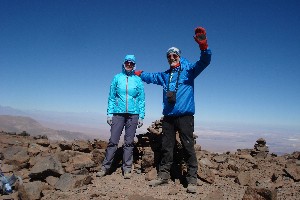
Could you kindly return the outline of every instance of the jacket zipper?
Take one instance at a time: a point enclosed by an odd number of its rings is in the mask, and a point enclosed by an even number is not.
[[[128,113],[128,75],[126,78],[126,113]]]

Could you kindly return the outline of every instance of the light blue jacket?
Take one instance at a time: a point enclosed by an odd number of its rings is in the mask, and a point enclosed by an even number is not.
[[[122,113],[134,114],[138,114],[140,119],[144,119],[145,115],[145,96],[143,83],[140,77],[136,76],[132,70],[129,75],[126,71],[123,65],[122,69],[122,73],[115,75],[112,82],[110,87],[110,91],[108,99],[108,103],[107,114],[108,116],[112,116],[113,114]]]
[[[174,69],[170,69],[164,72],[150,73],[142,72],[141,76],[140,76],[143,81],[147,83],[151,83],[163,86],[163,116],[172,116],[193,115],[195,114],[194,91],[194,79],[210,64],[211,58],[211,50],[207,49],[207,50],[201,52],[200,60],[195,63],[191,63],[184,58],[180,58],[181,66]],[[169,91],[175,91],[176,83],[178,75],[178,72],[181,68],[178,84],[178,89],[176,95],[176,104],[170,104],[167,99],[166,94],[168,87],[168,83],[170,82],[169,87]],[[170,71],[172,75],[170,81]]]

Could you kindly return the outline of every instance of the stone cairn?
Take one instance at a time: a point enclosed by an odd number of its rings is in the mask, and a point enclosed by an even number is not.
[[[255,146],[254,144],[254,148],[251,152],[251,155],[256,158],[266,158],[269,152],[269,149],[267,145],[266,144],[266,140],[263,138],[259,138],[256,142]]]

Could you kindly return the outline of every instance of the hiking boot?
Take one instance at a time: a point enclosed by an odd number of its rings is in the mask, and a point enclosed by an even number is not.
[[[124,179],[130,179],[132,175],[131,172],[124,172]]]
[[[197,189],[195,184],[189,184],[187,188],[187,193],[196,193],[196,189]]]
[[[151,186],[155,187],[159,185],[166,184],[168,183],[168,180],[166,179],[156,178],[158,179],[151,180],[148,185]]]
[[[106,175],[107,175],[107,171],[102,169],[100,171],[96,173],[96,177],[100,177],[100,178]]]

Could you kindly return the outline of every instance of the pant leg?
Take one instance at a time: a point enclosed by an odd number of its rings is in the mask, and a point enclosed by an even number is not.
[[[131,171],[133,161],[133,157],[134,139],[137,127],[139,115],[127,115],[125,122],[125,133],[124,137],[123,154],[123,170],[124,172],[128,172]]]
[[[173,154],[176,138],[176,136],[174,124],[174,117],[170,117],[164,116],[162,124],[162,150],[161,148],[162,158],[159,167],[158,177],[162,178],[163,179],[169,179],[170,177],[170,171],[173,161]]]
[[[125,120],[125,116],[123,115],[114,115],[112,118],[111,132],[111,136],[106,150],[106,154],[102,164],[102,169],[106,170],[110,169],[112,163],[116,152],[122,131],[124,127]]]
[[[189,184],[196,184],[197,182],[197,176],[198,164],[194,147],[194,140],[193,136],[194,128],[194,116],[181,116],[183,117],[179,117],[177,122],[177,126],[179,130],[180,138],[186,154],[186,159],[188,167],[188,169],[187,180]]]

